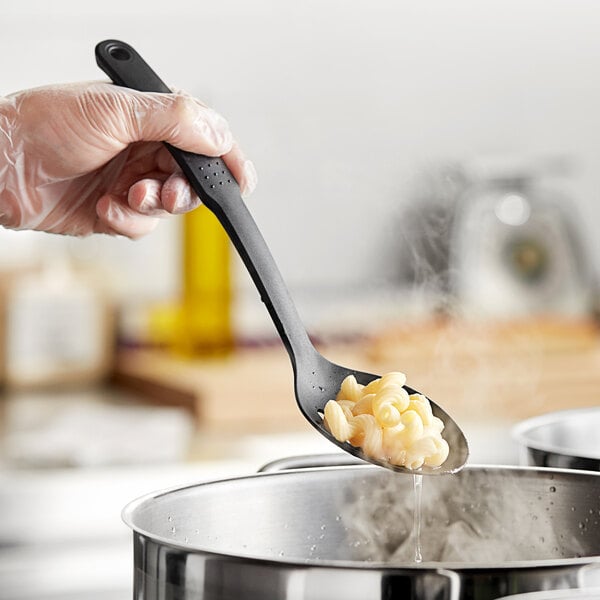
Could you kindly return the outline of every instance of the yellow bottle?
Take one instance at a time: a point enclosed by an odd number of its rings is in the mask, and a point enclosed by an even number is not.
[[[227,235],[214,215],[203,205],[183,216],[183,295],[177,337],[175,344],[176,350],[190,356],[210,356],[227,354],[233,347],[233,336],[231,319],[232,299],[231,272],[231,245]]]

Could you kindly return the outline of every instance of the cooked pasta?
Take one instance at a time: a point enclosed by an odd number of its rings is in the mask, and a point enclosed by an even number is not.
[[[423,466],[438,467],[446,460],[450,449],[447,443],[442,437],[443,422],[433,415],[429,400],[421,394],[409,394],[403,386],[406,382],[405,374],[398,372],[390,372],[364,386],[358,383],[352,374],[345,378],[336,397],[327,403],[324,410],[324,423],[333,436],[339,441],[346,442],[361,448],[367,456],[412,469],[418,469]]]

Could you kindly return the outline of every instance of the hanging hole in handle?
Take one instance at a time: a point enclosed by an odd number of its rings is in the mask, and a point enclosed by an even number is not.
[[[124,61],[129,60],[131,56],[130,52],[126,49],[120,46],[112,45],[107,50],[109,55],[113,58],[120,61]]]

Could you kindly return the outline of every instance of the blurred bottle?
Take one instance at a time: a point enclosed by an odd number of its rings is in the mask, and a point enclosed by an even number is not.
[[[204,205],[183,216],[183,296],[179,316],[178,334],[174,344],[177,351],[190,356],[206,356],[227,354],[233,347],[232,317],[231,248],[229,238],[216,218]]]
[[[182,249],[181,258],[182,294],[176,301],[152,306],[148,316],[146,335],[139,331],[133,336],[141,343],[170,350],[189,357],[221,356],[230,352],[234,345],[232,321],[231,246],[227,235],[214,215],[203,205],[182,217]]]

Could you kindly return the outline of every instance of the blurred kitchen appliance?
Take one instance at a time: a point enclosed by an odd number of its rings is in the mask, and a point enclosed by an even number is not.
[[[555,163],[540,161],[522,161],[509,159],[478,160],[467,168],[470,184],[457,205],[451,238],[450,269],[451,286],[459,312],[471,317],[513,318],[539,314],[555,314],[570,316],[589,314],[592,306],[592,290],[590,268],[573,204],[569,198],[542,184],[543,176],[554,175]]]

